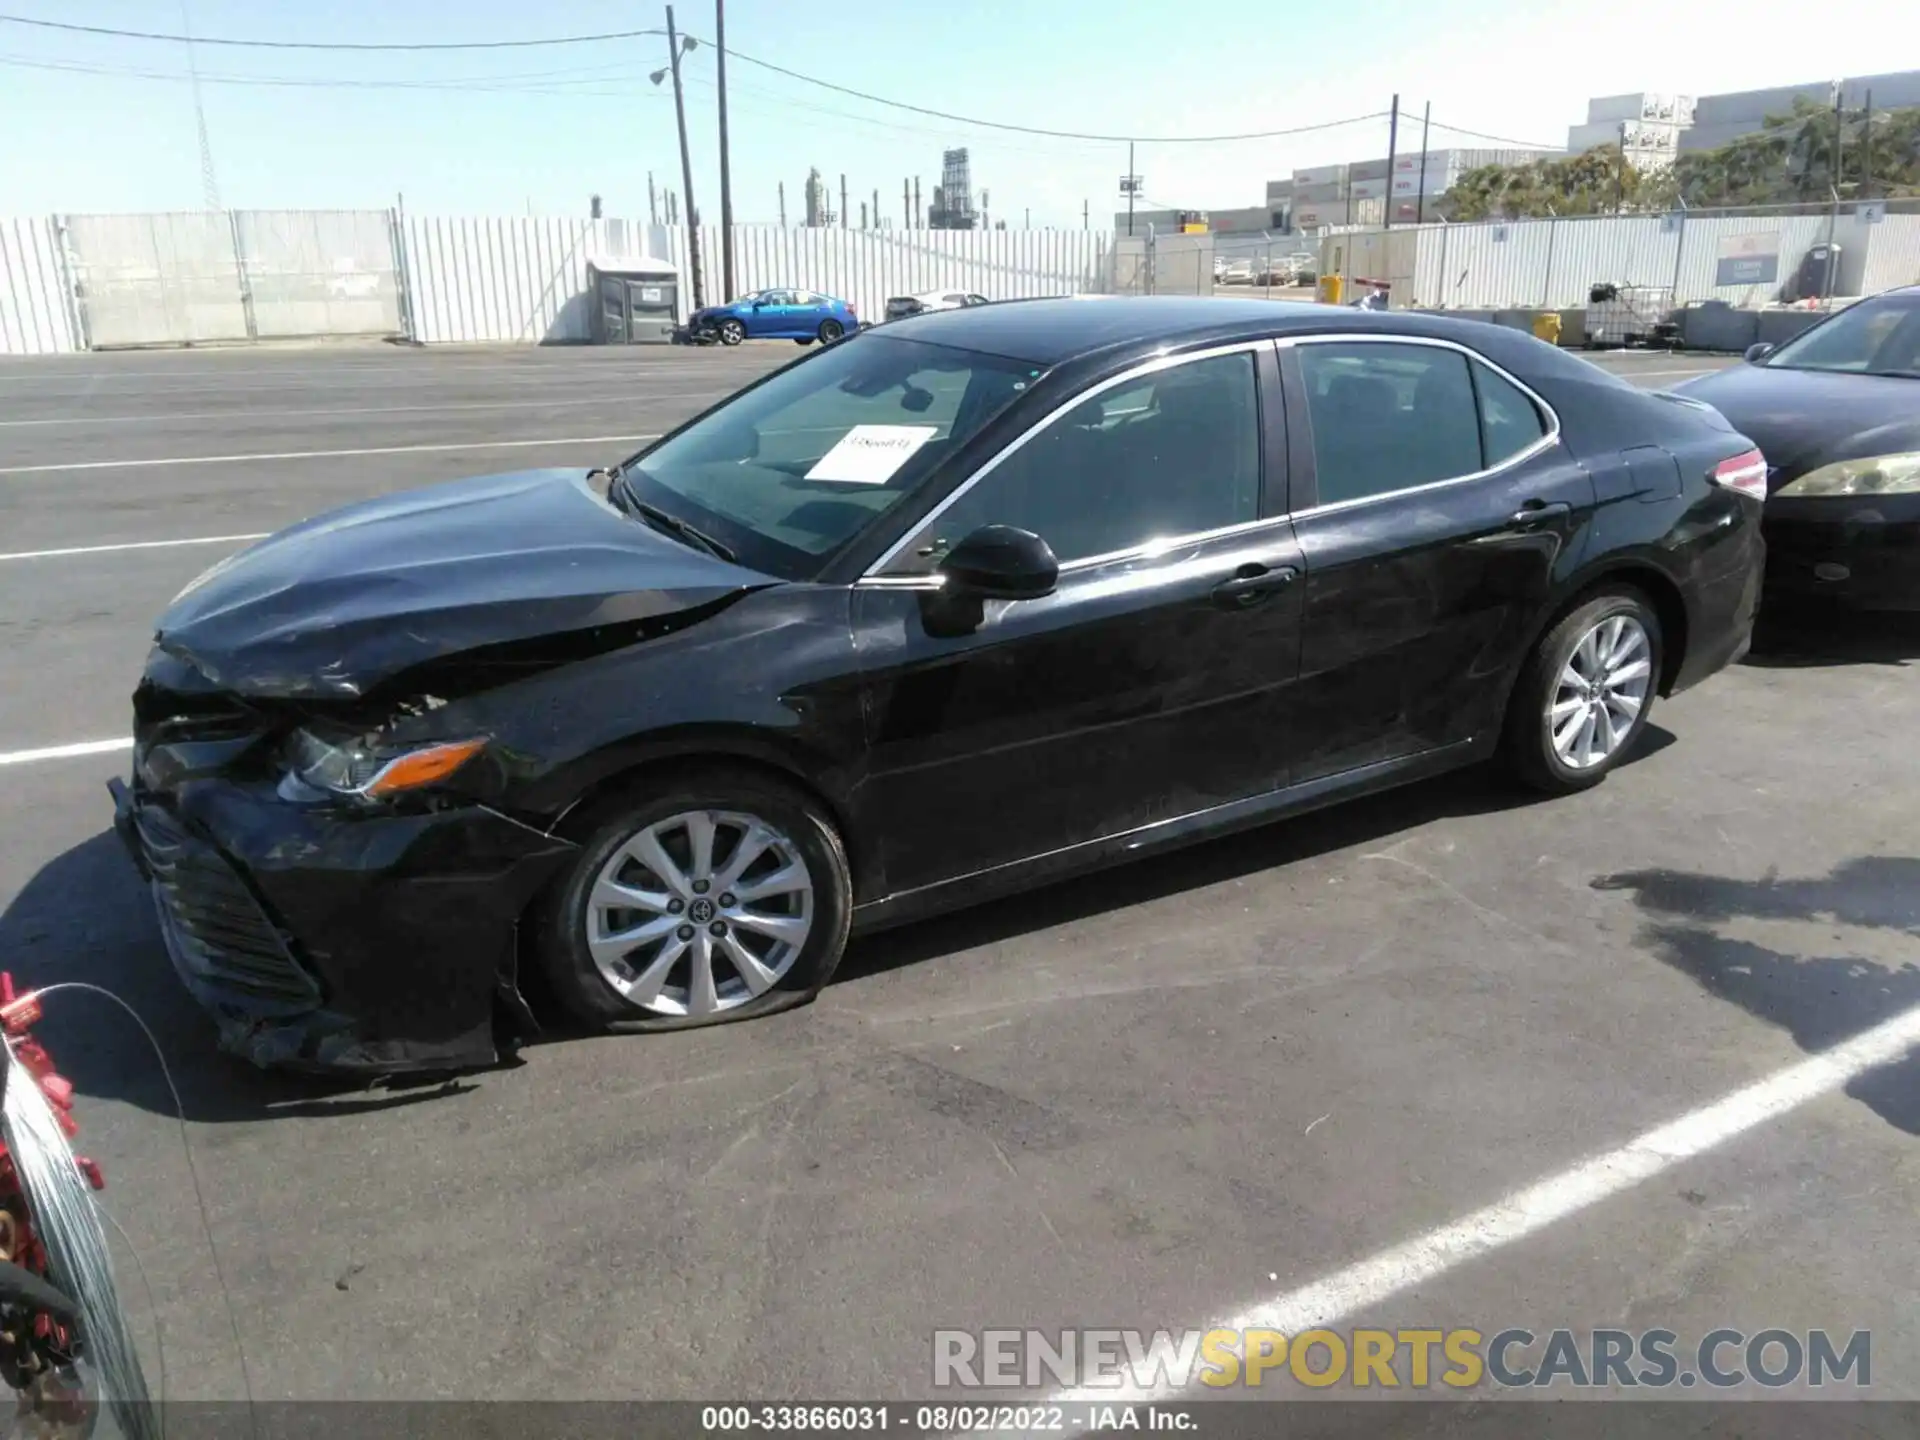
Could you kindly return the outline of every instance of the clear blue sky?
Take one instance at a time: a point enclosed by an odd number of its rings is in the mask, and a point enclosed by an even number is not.
[[[1558,144],[1590,96],[1647,89],[1697,94],[1823,79],[1837,65],[1865,74],[1920,66],[1920,25],[1890,32],[1879,0],[1699,0],[1636,11],[1586,0],[1360,0],[1197,5],[1149,0],[731,0],[729,48],[843,85],[964,115],[1065,130],[1149,136],[1236,133],[1304,125],[1385,109],[1397,89],[1408,112],[1401,148],[1417,148],[1420,104],[1431,100],[1436,123]],[[596,45],[420,55],[195,48],[220,195],[227,206],[353,208],[405,203],[419,213],[582,213],[596,191],[610,215],[645,216],[648,171],[661,186],[680,186],[670,91],[647,80],[666,58],[664,38]],[[0,213],[199,208],[203,188],[185,49],[177,45],[0,26]],[[848,180],[854,211],[873,191],[898,224],[903,176],[918,175],[929,200],[945,146],[966,144],[995,219],[1078,227],[1084,199],[1098,224],[1115,209],[1126,146],[999,134],[870,105],[735,61],[730,66],[735,218],[773,221],[782,180],[793,220],[808,167]],[[191,28],[202,36],[377,42],[523,38],[662,25],[663,6],[632,0],[189,0]],[[1262,203],[1264,181],[1300,166],[1385,154],[1386,124],[1380,121],[1312,135],[1232,144],[1140,146],[1137,166],[1154,201],[1211,208]],[[185,25],[181,0],[0,0],[0,13],[176,33]],[[719,219],[713,55],[703,47],[686,60],[696,197],[708,222]],[[1879,35],[1872,53],[1780,43],[1814,14],[1824,35]],[[676,6],[678,23],[703,41],[713,34],[712,0]],[[236,79],[358,82],[327,87],[229,83]],[[1433,145],[1484,143],[1435,130]]]

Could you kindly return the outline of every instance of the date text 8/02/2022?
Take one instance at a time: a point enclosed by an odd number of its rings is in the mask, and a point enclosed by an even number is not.
[[[723,1405],[702,1407],[699,1424],[704,1433],[750,1433],[771,1435],[897,1431],[945,1436],[966,1433],[1024,1434],[1110,1430],[1193,1431],[1199,1427],[1190,1407],[1144,1404],[1100,1404],[1067,1406],[1055,1404],[879,1404],[867,1405]]]
[[[1342,1385],[1356,1389],[1504,1388],[1632,1389],[1707,1386],[1720,1392],[1751,1385],[1774,1391],[1794,1384],[1871,1386],[1871,1333],[1864,1331],[1717,1328],[1690,1345],[1671,1330],[1557,1329],[1542,1333],[1515,1327],[1487,1334],[1474,1328],[1312,1329],[1293,1335],[1261,1328],[1166,1331],[935,1331],[933,1379],[935,1389],[1131,1389],[1152,1394],[1295,1385],[1320,1390]]]

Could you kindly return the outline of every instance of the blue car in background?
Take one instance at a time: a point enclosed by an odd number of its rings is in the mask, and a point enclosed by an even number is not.
[[[694,339],[738,346],[745,339],[792,339],[805,346],[816,340],[829,344],[862,327],[853,306],[837,298],[797,288],[774,288],[757,292],[724,305],[705,307],[694,314],[688,327]]]

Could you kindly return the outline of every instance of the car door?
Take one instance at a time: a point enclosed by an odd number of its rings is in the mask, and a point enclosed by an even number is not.
[[[1300,647],[1299,553],[1284,513],[1284,418],[1270,341],[1151,362],[1099,383],[1046,418],[981,468],[856,584],[853,614],[868,711],[870,768],[859,798],[858,831],[887,836],[886,887],[895,894],[1194,813],[1283,786],[1289,776],[1283,717]],[[1056,592],[1039,600],[986,602],[956,625],[937,588],[936,566],[957,540],[984,524],[1011,524],[1048,538],[1062,564]]]
[[[784,290],[767,290],[758,295],[749,310],[747,325],[749,335],[756,338],[780,338],[788,334],[790,323],[789,314],[792,307],[792,292]]]
[[[1505,682],[1530,639],[1557,575],[1577,563],[1589,539],[1595,500],[1590,476],[1559,440],[1559,423],[1543,400],[1477,353],[1451,342],[1408,336],[1324,335],[1283,340],[1280,353],[1292,440],[1294,523],[1305,562],[1302,673],[1298,688],[1296,782],[1488,737],[1501,723]]]

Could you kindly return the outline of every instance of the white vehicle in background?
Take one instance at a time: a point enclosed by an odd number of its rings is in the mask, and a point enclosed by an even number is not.
[[[954,290],[921,293],[916,295],[891,297],[885,303],[884,319],[890,321],[933,311],[963,308],[990,303],[986,297],[973,293]]]
[[[1252,285],[1255,281],[1255,271],[1254,262],[1250,259],[1236,259],[1230,261],[1216,276],[1217,283],[1229,285]]]

